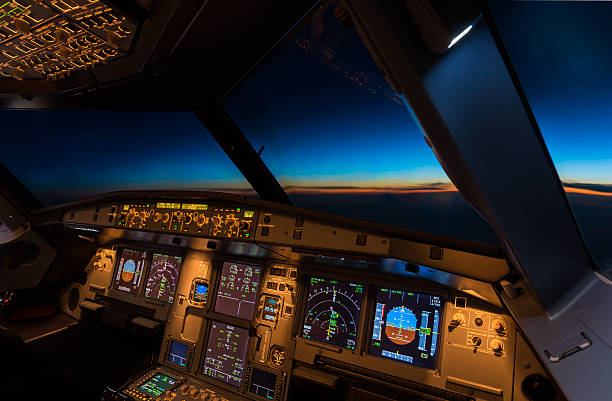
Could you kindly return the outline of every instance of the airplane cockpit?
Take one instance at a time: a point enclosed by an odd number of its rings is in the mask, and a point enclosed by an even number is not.
[[[610,400],[612,276],[610,187],[603,172],[594,182],[568,175],[573,163],[565,154],[582,148],[548,132],[577,117],[561,111],[553,96],[544,96],[546,63],[557,47],[537,53],[528,28],[539,29],[551,15],[565,15],[571,27],[596,30],[612,12],[610,5],[493,0],[292,1],[150,0],[9,0],[0,6],[0,105],[3,117],[0,170],[0,400],[205,401],[372,400],[543,401]],[[572,85],[567,77],[551,73],[550,82]],[[597,138],[605,160],[606,138]],[[574,111],[588,100],[572,99]],[[578,64],[557,62],[574,72]],[[584,124],[587,143],[593,124]],[[575,22],[589,14],[589,25]]]

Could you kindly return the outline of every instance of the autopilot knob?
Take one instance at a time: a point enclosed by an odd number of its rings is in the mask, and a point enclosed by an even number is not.
[[[153,219],[154,222],[156,223],[160,221],[162,217],[162,214],[160,213],[155,213]]]
[[[198,226],[202,226],[204,225],[206,221],[206,217],[205,216],[201,214],[198,218],[196,222]]]
[[[201,398],[200,397],[200,390],[199,388],[194,386],[190,386],[190,390],[189,392],[192,398],[197,399]]]
[[[250,228],[250,222],[248,221],[242,221],[240,227],[241,230],[244,231],[248,231]]]
[[[482,345],[482,338],[477,336],[474,336],[472,339],[472,343],[474,347],[478,347]]]
[[[493,352],[497,354],[502,352],[504,347],[503,342],[497,339],[493,339],[490,344],[490,346],[493,351]]]
[[[186,225],[190,225],[193,221],[193,217],[192,214],[189,213],[184,216],[186,216],[185,219],[185,223]]]

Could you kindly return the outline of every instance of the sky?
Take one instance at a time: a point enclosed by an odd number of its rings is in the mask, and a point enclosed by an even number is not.
[[[490,227],[457,193],[424,140],[411,115],[387,83],[354,29],[345,29],[334,19],[333,7],[314,17],[305,29],[287,41],[248,76],[224,101],[224,106],[257,151],[263,146],[262,158],[297,205],[449,236],[495,243],[497,239]],[[608,38],[612,37],[612,2],[546,2],[510,1],[492,2],[499,27],[546,142],[588,242],[603,255],[612,239],[612,228],[605,217],[612,211],[612,56]],[[250,186],[194,116],[187,113],[99,113],[2,111],[4,126],[14,126],[14,131],[4,131],[0,160],[47,205],[112,190],[129,189],[214,189],[252,194]],[[612,264],[612,254],[605,254],[606,263]],[[22,133],[38,133],[37,140]]]
[[[47,111],[1,111],[4,127],[13,127],[12,131],[4,128],[1,135],[0,160],[45,206],[117,190],[144,189],[224,189],[227,193],[250,188],[245,179],[194,115],[190,113],[159,113]]]

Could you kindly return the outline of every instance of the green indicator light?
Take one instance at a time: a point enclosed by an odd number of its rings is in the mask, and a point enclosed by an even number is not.
[[[239,212],[241,211],[241,208],[239,208],[235,209]]]

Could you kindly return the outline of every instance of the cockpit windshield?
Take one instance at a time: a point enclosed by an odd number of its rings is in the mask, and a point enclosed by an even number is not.
[[[497,2],[493,10],[498,20],[499,27],[540,129],[590,251],[602,270],[612,274],[612,141],[610,131],[612,120],[610,111],[612,104],[612,54],[608,38],[612,35],[612,2]]]
[[[2,111],[4,127],[13,127],[11,134],[3,135],[3,143],[0,149],[0,161],[46,206],[112,191],[153,189],[210,190],[255,195],[251,187],[242,175],[196,117],[190,113],[166,112],[86,112],[64,111]]]
[[[493,231],[456,191],[425,141],[410,112],[388,84],[353,27],[346,27],[334,16],[334,5],[311,17],[306,26],[276,49],[226,98],[223,105],[256,150],[262,150],[261,157],[297,206],[413,229],[465,239],[496,242]]]

